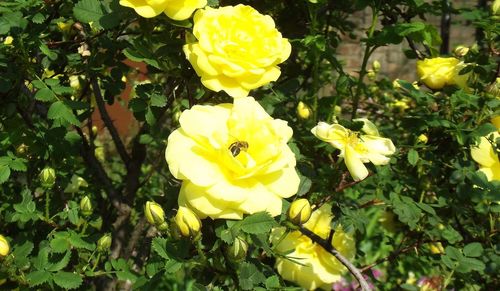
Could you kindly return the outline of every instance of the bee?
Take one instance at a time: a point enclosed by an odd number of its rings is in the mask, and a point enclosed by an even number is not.
[[[228,148],[233,156],[234,157],[236,157],[241,151],[242,150],[246,151],[247,150],[249,146],[247,142],[245,141],[237,141],[233,143]]]

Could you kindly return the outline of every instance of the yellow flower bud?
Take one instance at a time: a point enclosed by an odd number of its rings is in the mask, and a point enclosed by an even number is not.
[[[380,62],[377,60],[376,60],[372,63],[372,67],[373,71],[378,72],[380,70],[381,66]]]
[[[99,161],[104,161],[105,159],[105,154],[104,147],[100,146],[95,148],[94,153],[96,157]]]
[[[417,139],[417,141],[422,143],[425,144],[428,142],[428,137],[424,134],[420,134]]]
[[[41,184],[45,187],[48,188],[52,187],[54,185],[56,178],[56,174],[54,169],[50,167],[45,167],[41,172],[39,176]]]
[[[80,204],[80,209],[81,213],[85,216],[89,216],[92,214],[93,210],[91,202],[89,197],[87,196],[85,196],[81,199]]]
[[[455,48],[453,52],[456,57],[462,57],[466,55],[469,51],[469,48],[465,46],[460,45]]]
[[[98,127],[96,126],[92,126],[92,131],[93,135],[97,135],[98,131]]]
[[[198,217],[191,209],[184,207],[180,206],[178,211],[174,219],[174,220],[181,235],[185,237],[194,237],[200,232],[202,223]]]
[[[392,83],[393,89],[400,89],[401,87],[401,85],[399,83],[399,79],[395,79]]]
[[[73,76],[69,76],[70,87],[76,90],[80,89],[81,85],[80,86],[79,76],[75,75],[71,75]]]
[[[9,36],[5,37],[3,44],[6,45],[12,45],[12,43],[14,39],[12,36]]]
[[[376,72],[373,70],[368,70],[367,75],[370,80],[374,80],[376,77]]]
[[[297,113],[299,117],[303,119],[307,119],[309,118],[311,114],[311,110],[310,107],[301,101],[300,101],[297,106]]]
[[[112,244],[112,239],[111,235],[107,234],[105,234],[98,240],[97,245],[97,250],[101,252],[105,252],[109,250]]]
[[[239,261],[245,258],[248,250],[248,243],[243,239],[239,237],[236,237],[234,242],[233,245],[229,246],[227,249],[227,254],[230,259],[234,261]]]
[[[164,211],[161,206],[157,203],[153,201],[147,201],[145,207],[145,215],[147,220],[150,224],[155,225],[158,229],[163,230],[164,230],[168,227],[165,221],[164,212]]]
[[[8,255],[10,251],[10,247],[9,243],[3,235],[0,235],[0,257],[4,257]]]
[[[444,249],[440,241],[435,243],[430,243],[429,246],[430,250],[432,254],[442,254],[444,253]]]
[[[335,105],[334,110],[334,115],[337,116],[341,115],[342,111],[341,107],[337,105]]]
[[[28,146],[24,144],[19,145],[16,149],[16,153],[19,155],[22,155],[26,154],[27,150],[28,150]]]
[[[500,0],[496,0],[492,3],[491,10],[493,15],[500,15]]]
[[[294,200],[296,201],[292,202],[288,211],[288,219],[293,223],[297,225],[299,225],[303,224],[307,222],[311,216],[312,211],[311,206],[308,200],[301,198],[303,199]]]

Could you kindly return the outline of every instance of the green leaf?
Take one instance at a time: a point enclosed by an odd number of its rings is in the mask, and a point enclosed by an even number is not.
[[[75,289],[79,287],[83,282],[82,278],[79,275],[72,273],[60,271],[54,274],[53,277],[54,282],[59,286],[66,289]]]
[[[447,246],[445,249],[446,254],[451,258],[457,261],[461,261],[463,257],[463,256],[459,249],[456,248],[451,246]]]
[[[72,246],[79,249],[86,249],[91,251],[95,249],[95,244],[91,243],[88,242],[82,239],[82,235],[72,231],[71,232],[68,238],[68,239]]]
[[[34,99],[44,102],[48,102],[53,101],[57,98],[55,94],[53,93],[51,89],[47,88],[43,88],[39,90],[38,90],[34,97],[36,98]]]
[[[469,271],[469,270],[473,270],[481,272],[484,271],[485,267],[485,264],[481,261],[477,259],[473,258],[469,258],[465,257],[460,261],[460,265],[462,266],[466,266],[466,268],[464,268],[465,273]],[[458,268],[457,271],[460,271]]]
[[[16,245],[13,252],[14,259],[15,265],[19,268],[21,268],[25,266],[29,263],[29,259],[28,257],[31,253],[33,251],[34,245],[31,241],[27,241],[21,245]]]
[[[161,257],[168,260],[171,259],[166,251],[166,239],[157,237],[156,237],[152,240],[152,244],[151,246],[154,251]]]
[[[464,255],[468,257],[477,257],[481,256],[483,252],[483,248],[481,244],[477,242],[473,242],[466,245],[463,250]]]
[[[415,166],[416,165],[419,158],[419,155],[417,151],[413,149],[410,149],[407,154],[408,162],[413,166]]]
[[[159,107],[163,107],[165,106],[167,102],[167,98],[163,95],[157,94],[152,94],[151,97],[151,106]]]
[[[9,167],[5,165],[0,165],[0,184],[1,184],[7,181],[9,177],[11,172]]]
[[[68,123],[74,125],[79,125],[80,123],[70,108],[62,101],[55,101],[50,107],[47,114],[47,117],[56,121],[60,121],[62,123],[59,125],[66,125],[66,123]]]
[[[270,231],[272,227],[277,225],[276,221],[266,212],[260,212],[247,217],[242,221],[241,225],[241,229],[245,232],[253,234],[265,233]]]
[[[49,281],[51,278],[51,273],[46,271],[35,271],[26,275],[26,279],[28,280],[30,287],[32,287],[37,286]]]
[[[61,237],[56,237],[50,241],[50,245],[53,252],[57,253],[61,253],[65,252],[70,249],[70,244],[67,238]]]
[[[73,13],[76,19],[83,22],[87,23],[92,22],[97,22],[105,14],[102,7],[100,1],[96,0],[81,0],[73,7]]]
[[[310,189],[312,185],[312,181],[307,177],[305,176],[299,175],[300,179],[300,182],[298,191],[296,195],[298,196],[302,196],[306,194]]]
[[[68,251],[57,263],[51,264],[51,265],[47,267],[47,271],[49,271],[53,272],[61,270],[67,266],[71,258],[71,251]]]
[[[246,262],[245,262],[240,265],[239,270],[239,277],[240,287],[244,290],[249,290],[253,289],[253,287],[261,283],[265,283],[266,277],[258,270],[256,266],[250,263]]]
[[[397,24],[395,27],[395,31],[398,35],[402,36],[406,36],[412,33],[420,31],[425,29],[426,27],[425,23],[419,22],[414,22],[410,23],[405,23]]]
[[[268,290],[270,289],[274,289],[279,288],[281,287],[279,279],[279,277],[275,275],[272,276],[267,278],[265,282],[265,285]]]

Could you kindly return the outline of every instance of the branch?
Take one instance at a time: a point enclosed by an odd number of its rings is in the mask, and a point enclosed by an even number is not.
[[[118,133],[105,107],[105,104],[96,78],[92,78],[91,82],[95,97],[97,106],[103,121],[108,130],[109,131],[113,141],[120,156],[125,165],[128,166],[131,160],[131,159],[127,152],[123,143],[120,138]]]
[[[308,237],[315,243],[319,245],[328,252],[333,255],[345,266],[356,279],[361,286],[361,290],[366,291],[372,290],[363,276],[360,270],[356,267],[346,258],[341,254],[338,251],[335,247],[331,245],[330,241],[322,238],[316,234],[305,227],[301,226],[299,229],[302,234]]]

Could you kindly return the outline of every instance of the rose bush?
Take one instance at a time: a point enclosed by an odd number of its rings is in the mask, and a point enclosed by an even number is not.
[[[251,6],[242,5],[220,7],[216,9],[208,7],[195,13],[193,33],[198,42],[189,43],[184,46],[185,55],[201,79],[202,84],[209,89],[218,92],[222,90],[233,97],[246,97],[251,90],[277,80],[281,73],[277,65],[283,62],[290,56],[291,46],[287,39],[282,37],[281,33],[275,28],[275,23],[270,16],[261,14]]]
[[[191,208],[201,217],[241,219],[244,215],[267,210],[273,217],[281,213],[282,198],[288,198],[297,192],[299,181],[295,168],[295,157],[287,144],[293,133],[285,121],[273,118],[267,114],[260,104],[251,97],[235,99],[233,104],[222,104],[214,106],[198,105],[183,112],[179,119],[180,127],[169,136],[166,151],[166,159],[170,170],[174,177],[183,181],[179,196],[179,205]]]

